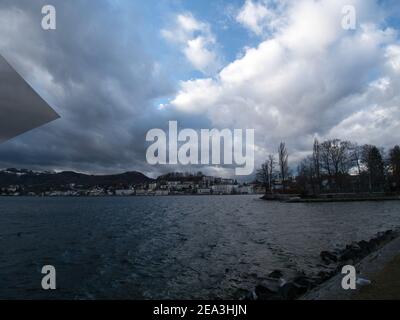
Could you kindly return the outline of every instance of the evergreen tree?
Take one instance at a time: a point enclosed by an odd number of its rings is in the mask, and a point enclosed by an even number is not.
[[[376,146],[368,145],[364,145],[362,155],[362,160],[367,172],[368,178],[369,190],[370,192],[379,191],[383,191],[384,179],[384,163],[382,155],[378,148]]]
[[[389,155],[389,165],[391,176],[391,180],[396,191],[400,190],[400,146],[395,146],[394,148],[390,150]]]

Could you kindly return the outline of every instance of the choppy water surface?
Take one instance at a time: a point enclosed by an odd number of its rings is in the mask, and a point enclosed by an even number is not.
[[[323,204],[288,204],[260,201],[257,196],[187,196],[181,197],[85,198],[0,198],[0,298],[4,298],[133,299],[196,299],[235,298],[240,289],[251,289],[275,269],[283,270],[288,277],[300,269],[310,273],[317,272],[320,251],[342,247],[351,242],[370,238],[377,232],[400,226],[400,202],[327,203]],[[50,292],[41,290],[41,267],[47,264],[54,265],[57,270],[57,290]]]

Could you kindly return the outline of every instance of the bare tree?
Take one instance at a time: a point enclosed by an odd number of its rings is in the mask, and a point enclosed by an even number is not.
[[[354,165],[357,169],[358,175],[361,175],[361,169],[362,151],[362,147],[360,146],[356,143],[352,143],[349,145],[350,155],[350,159],[353,167]]]
[[[400,148],[399,146],[395,146],[394,148],[389,151],[389,168],[391,173],[392,179],[392,181],[396,190],[400,190]]]
[[[322,187],[321,182],[321,163],[320,144],[317,138],[316,140],[315,138],[313,147],[312,164],[313,168],[312,169],[313,173],[315,173],[315,177],[317,182],[318,188],[318,193],[321,192]],[[313,184],[313,191],[315,194],[315,192],[314,183]]]
[[[350,160],[352,164],[352,167],[356,167],[357,169],[358,177],[357,175],[358,189],[359,193],[361,190],[361,177],[362,171],[361,167],[362,155],[362,147],[360,146],[356,143],[352,143],[349,145],[350,153]]]
[[[268,156],[269,172],[269,187],[272,194],[274,191],[273,187],[272,182],[275,172],[275,167],[276,163],[274,155],[272,155],[272,154]]]
[[[283,190],[287,189],[286,188],[286,181],[288,177],[288,170],[289,172],[288,163],[288,154],[285,143],[283,142],[281,142],[281,143],[278,150],[279,161],[279,165],[282,182]]]
[[[315,169],[314,156],[309,156],[301,161],[301,162],[298,169],[298,175],[297,179],[300,184],[301,187],[303,192],[308,193],[309,187],[310,186],[311,186],[313,194],[317,193],[316,192],[315,179],[316,174],[314,170]]]
[[[322,166],[329,178],[329,182],[332,188],[332,179],[335,183],[334,184],[336,189],[341,189],[341,185],[340,176],[347,174],[351,167],[350,156],[349,158],[350,143],[347,141],[342,141],[337,139],[325,141],[321,145],[321,152]]]
[[[267,189],[268,191],[270,181],[269,172],[270,172],[268,160],[262,164],[260,169],[257,172],[257,180],[261,182],[262,185],[267,193]]]
[[[338,139],[334,139],[336,140],[331,140],[331,146],[330,150],[331,152],[331,156],[330,154],[332,164],[334,171],[334,175],[336,176],[341,173],[347,173],[347,172],[349,168],[349,154],[348,152],[350,143],[346,141],[342,141]]]
[[[273,155],[269,155],[267,160],[262,164],[260,169],[257,172],[257,178],[262,184],[265,188],[267,192],[268,189],[271,193],[273,192],[272,181],[275,171],[275,167],[276,161],[275,163],[275,158]]]

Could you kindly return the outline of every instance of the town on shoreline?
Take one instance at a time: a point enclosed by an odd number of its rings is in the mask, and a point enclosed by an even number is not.
[[[185,173],[171,173],[161,176],[156,179],[151,179],[140,173],[135,172],[109,176],[91,176],[70,172],[53,173],[49,172],[35,172],[27,170],[7,169],[0,172],[0,179],[4,185],[0,185],[0,196],[24,196],[69,197],[87,196],[92,197],[117,196],[159,196],[200,195],[239,195],[264,194],[265,190],[256,182],[252,183],[238,183],[236,180],[204,175],[200,172],[195,174]],[[7,184],[7,179],[12,184]],[[5,178],[1,180],[2,175]]]

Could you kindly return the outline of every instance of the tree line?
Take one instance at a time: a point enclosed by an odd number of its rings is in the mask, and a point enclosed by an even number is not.
[[[278,178],[284,192],[287,188],[295,189],[299,192],[304,193],[316,194],[330,192],[340,193],[354,192],[358,193],[365,192],[400,192],[400,149],[398,145],[387,151],[374,145],[360,145],[353,142],[333,139],[322,142],[315,139],[312,154],[303,159],[297,167],[297,173],[294,178],[291,174],[288,163],[289,156],[285,143],[281,143],[278,149],[278,157],[270,154],[257,173],[257,180],[270,192],[274,192],[274,184]]]

